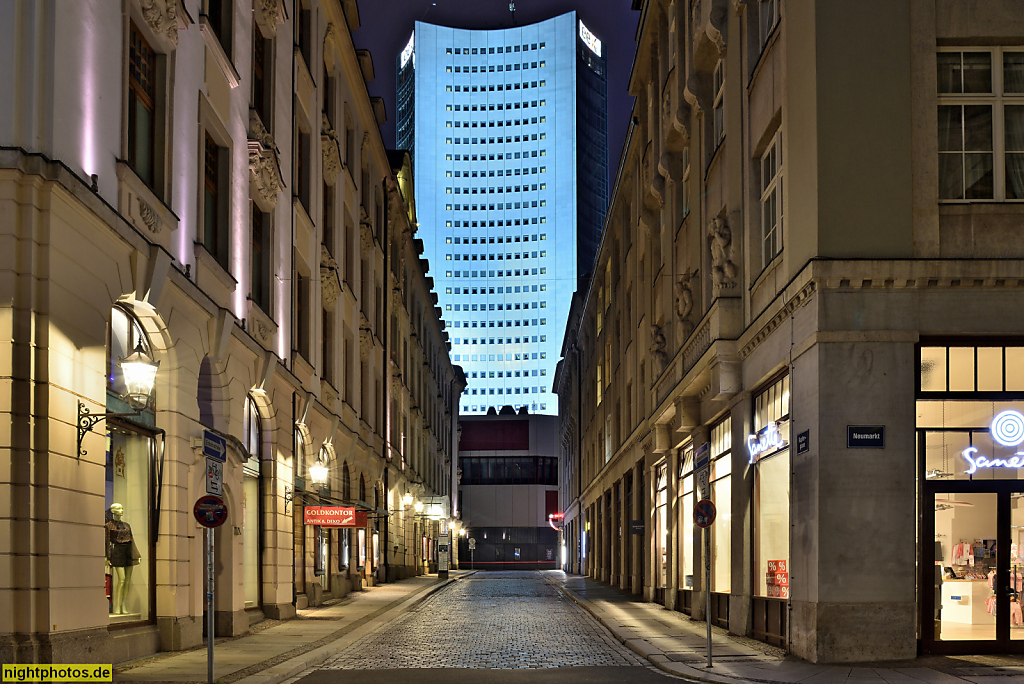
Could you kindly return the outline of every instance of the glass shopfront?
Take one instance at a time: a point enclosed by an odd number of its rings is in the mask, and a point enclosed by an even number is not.
[[[152,403],[137,416],[107,419],[107,445],[105,471],[105,553],[105,589],[110,624],[150,621],[154,597],[154,541],[151,536],[154,511],[154,467],[157,443],[153,435],[154,415]],[[125,310],[115,307],[112,311],[108,345],[108,381],[106,409],[112,413],[132,413],[131,408],[121,398],[127,390],[119,362],[139,347],[152,357],[150,343],[138,320]]]
[[[731,591],[731,468],[732,463],[731,446],[731,418],[727,418],[712,428],[711,435],[711,459],[710,470],[711,498],[717,510],[716,520],[711,527],[711,590],[716,593],[727,594]]]
[[[261,466],[263,453],[261,423],[258,409],[252,397],[247,397],[243,421],[243,442],[249,457],[243,465],[242,514],[243,528],[243,584],[244,604],[246,609],[257,608],[261,605],[261,568],[262,542],[261,538],[262,496]]]
[[[754,467],[753,512],[753,560],[754,564],[753,637],[780,646],[785,646],[788,641],[787,627],[790,571],[790,379],[788,375],[773,382],[754,397],[754,433],[747,438],[747,450],[750,464]]]
[[[683,450],[683,454],[680,460],[680,473],[679,478],[681,493],[678,506],[679,514],[680,543],[679,550],[679,573],[678,586],[681,591],[691,591],[694,587],[694,560],[695,526],[693,520],[693,509],[698,500],[694,492],[693,459],[693,445],[688,445]]]
[[[656,493],[655,525],[656,577],[656,588],[665,589],[667,582],[668,552],[670,547],[669,543],[668,513],[668,468],[664,463],[655,467],[655,473]]]
[[[917,401],[917,435],[920,524],[919,565],[920,636],[925,651],[939,653],[1024,653],[1024,472],[1024,345],[975,345],[959,340],[946,344],[921,344],[919,357],[920,367]]]

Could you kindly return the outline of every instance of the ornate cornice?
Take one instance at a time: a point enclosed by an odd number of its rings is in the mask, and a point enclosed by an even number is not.
[[[741,358],[746,358],[776,329],[797,309],[806,303],[817,288],[816,282],[812,280],[806,283],[794,296],[790,298],[780,310],[766,322],[762,328],[740,349],[739,354]]]

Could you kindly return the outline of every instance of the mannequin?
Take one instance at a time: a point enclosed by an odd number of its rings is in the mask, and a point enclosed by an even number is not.
[[[117,579],[117,583],[112,592],[113,604],[113,609],[116,614],[126,614],[125,604],[131,583],[134,566],[139,560],[133,552],[135,548],[132,532],[130,525],[122,520],[124,510],[122,504],[114,503],[109,507],[110,519],[105,523],[106,533],[106,559],[111,566]]]

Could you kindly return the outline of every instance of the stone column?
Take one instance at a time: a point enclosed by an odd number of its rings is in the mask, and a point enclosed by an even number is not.
[[[619,484],[621,492],[619,516],[618,522],[621,533],[617,548],[619,553],[619,572],[618,585],[620,589],[626,589],[629,577],[632,572],[632,562],[627,562],[631,555],[626,552],[632,536],[628,518],[626,500],[630,495],[631,479],[624,474]]]

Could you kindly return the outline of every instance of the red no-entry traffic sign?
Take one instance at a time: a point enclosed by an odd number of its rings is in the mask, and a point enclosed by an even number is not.
[[[207,495],[199,498],[195,503],[193,512],[196,520],[205,527],[210,528],[220,527],[226,520],[228,511],[225,502],[217,496]]]
[[[703,528],[707,528],[714,522],[716,515],[716,508],[714,504],[711,500],[705,499],[700,501],[695,505],[693,513],[694,521],[697,526]]]

